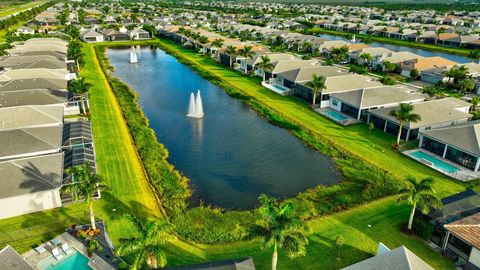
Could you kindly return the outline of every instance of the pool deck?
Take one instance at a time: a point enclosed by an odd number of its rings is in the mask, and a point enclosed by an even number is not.
[[[94,253],[91,258],[88,257],[87,248],[84,244],[79,241],[66,232],[54,238],[57,239],[62,243],[67,243],[69,247],[75,249],[83,255],[89,259],[88,266],[95,270],[104,270],[116,269],[96,254]],[[35,269],[42,270],[38,265],[40,261],[52,256],[51,252],[52,248],[51,242],[41,244],[48,250],[40,254],[34,249],[28,251],[22,255],[28,263],[34,267]],[[65,255],[59,246],[61,254]]]
[[[328,107],[326,108],[321,108],[315,109],[316,112],[329,119],[343,126],[345,126],[353,124],[360,123],[361,121],[351,117],[351,116],[345,114]],[[330,111],[332,111],[336,113],[345,117],[347,119],[343,120],[335,119],[326,113]]]
[[[474,179],[480,178],[480,173],[472,171],[449,160],[443,158],[433,153],[420,148],[410,150],[401,152],[405,155],[435,170],[452,178],[462,181],[467,182]],[[420,151],[438,159],[458,169],[458,171],[453,173],[449,173],[431,165],[418,158],[411,155],[411,153],[416,151]]]

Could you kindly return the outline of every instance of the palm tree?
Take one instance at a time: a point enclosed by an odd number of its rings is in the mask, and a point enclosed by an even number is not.
[[[359,56],[359,58],[363,60],[363,65],[364,63],[367,67],[373,59],[372,55],[368,53],[361,53]]]
[[[212,41],[212,47],[218,48],[217,49],[215,53],[215,57],[218,58],[218,53],[222,46],[223,46],[224,42],[224,40],[222,39],[214,39],[216,40]]]
[[[293,258],[306,255],[306,251],[305,247],[308,241],[305,235],[306,229],[305,222],[295,215],[297,207],[292,201],[280,205],[276,200],[263,194],[259,198],[261,205],[259,211],[261,218],[256,223],[255,227],[257,231],[263,238],[265,247],[273,247],[272,262],[272,270],[276,270],[278,259],[278,248],[283,248],[288,257]]]
[[[247,62],[248,58],[252,59],[254,55],[254,53],[251,46],[244,46],[244,47],[238,50],[237,54],[241,56],[245,57],[245,63],[244,74],[247,74],[247,66],[248,68]]]
[[[229,63],[230,68],[232,68],[232,64],[233,58],[236,54],[237,52],[236,48],[232,45],[231,45],[227,46],[225,53],[226,52],[229,56],[229,62],[230,64]]]
[[[431,208],[439,209],[442,208],[442,202],[433,194],[435,193],[433,189],[434,180],[431,178],[424,178],[419,182],[416,178],[412,177],[407,177],[407,187],[402,190],[399,198],[397,199],[400,201],[407,201],[408,204],[412,206],[411,214],[410,215],[408,225],[408,230],[411,230],[416,208],[418,207],[424,214],[428,214]]]
[[[71,175],[72,179],[72,183],[64,185],[62,188],[62,192],[71,194],[74,200],[77,201],[80,199],[84,199],[87,204],[92,229],[96,229],[95,222],[94,212],[93,207],[93,199],[96,193],[99,192],[109,190],[107,186],[103,184],[103,178],[96,174],[92,165],[88,162],[82,165],[68,168],[66,171],[67,174]]]
[[[312,80],[308,82],[305,84],[306,86],[311,88],[313,92],[313,95],[312,106],[314,106],[316,101],[316,97],[318,92],[324,89],[326,89],[325,81],[325,77],[321,75],[317,76],[318,75],[314,74]]]
[[[397,146],[399,145],[402,132],[402,130],[404,122],[417,122],[421,120],[421,116],[418,114],[413,113],[414,106],[412,104],[402,103],[401,103],[399,109],[390,111],[390,115],[396,118],[399,123],[399,129],[397,139]]]
[[[86,116],[87,112],[87,105],[85,101],[85,95],[88,93],[89,89],[92,85],[84,80],[86,79],[82,77],[82,78],[77,79],[69,81],[68,88],[68,90],[80,96],[81,100],[81,113],[85,114]]]
[[[472,107],[472,111],[476,111],[478,107],[480,104],[480,96],[475,96],[473,97],[472,97],[471,101]]]
[[[274,66],[273,65],[270,61],[270,58],[266,55],[262,55],[261,58],[261,62],[257,66],[263,70],[263,81],[265,81],[266,75],[266,71],[270,71],[272,70]]]
[[[172,229],[170,224],[165,221],[152,220],[144,221],[141,220],[135,216],[129,215],[125,215],[136,231],[135,236],[128,239],[121,239],[120,242],[121,243],[115,252],[118,255],[131,255],[133,258],[133,263],[130,269],[143,269],[142,265],[146,262],[147,268],[155,269],[159,267],[164,267],[167,262],[167,257],[162,247],[173,240]]]

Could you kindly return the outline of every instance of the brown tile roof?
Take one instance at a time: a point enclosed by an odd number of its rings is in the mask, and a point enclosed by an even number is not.
[[[403,63],[402,62],[402,67],[404,66],[407,68],[414,68],[420,71],[436,68],[450,66],[450,65],[454,65],[457,63],[450,60],[440,57],[430,57],[426,58],[418,58],[412,61],[407,61]]]
[[[359,43],[357,44],[349,44],[345,46],[350,50],[348,51],[354,51],[366,48],[367,48],[371,47],[365,44]]]
[[[451,223],[443,226],[457,237],[461,239],[476,248],[480,250],[480,213],[475,214],[457,221]]]
[[[441,40],[445,40],[458,37],[459,36],[458,34],[448,33],[441,33],[438,35],[438,39]]]

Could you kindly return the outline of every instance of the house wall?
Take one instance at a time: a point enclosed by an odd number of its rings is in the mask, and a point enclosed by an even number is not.
[[[341,111],[342,101],[339,100],[334,98],[332,98],[328,101],[329,103],[329,107],[335,110],[340,111]],[[322,103],[323,105],[323,102]]]
[[[480,267],[480,251],[478,249],[474,248],[472,248],[472,250],[470,254],[469,261],[469,262],[477,267]]]
[[[42,191],[28,194],[0,199],[0,219],[17,216],[34,212],[42,211],[44,210],[61,207],[62,205],[59,191],[57,188],[52,190]]]

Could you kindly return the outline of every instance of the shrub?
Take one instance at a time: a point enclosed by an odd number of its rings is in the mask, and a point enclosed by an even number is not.
[[[413,228],[418,236],[425,240],[430,240],[432,236],[433,232],[433,225],[424,220],[423,220],[419,218],[414,219],[414,220],[412,228]]]
[[[211,244],[222,243],[241,240],[246,238],[249,235],[251,226],[257,220],[257,216],[252,211],[232,211],[222,212],[221,209],[202,206],[190,209],[184,213],[179,215],[174,218],[173,222],[175,225],[177,234],[182,238],[186,240],[200,243]]]
[[[382,77],[380,81],[384,84],[387,85],[395,85],[396,83],[395,79],[394,79],[390,76],[386,76]]]
[[[420,73],[418,69],[412,69],[410,72],[410,77],[414,79],[418,79],[420,77]]]

